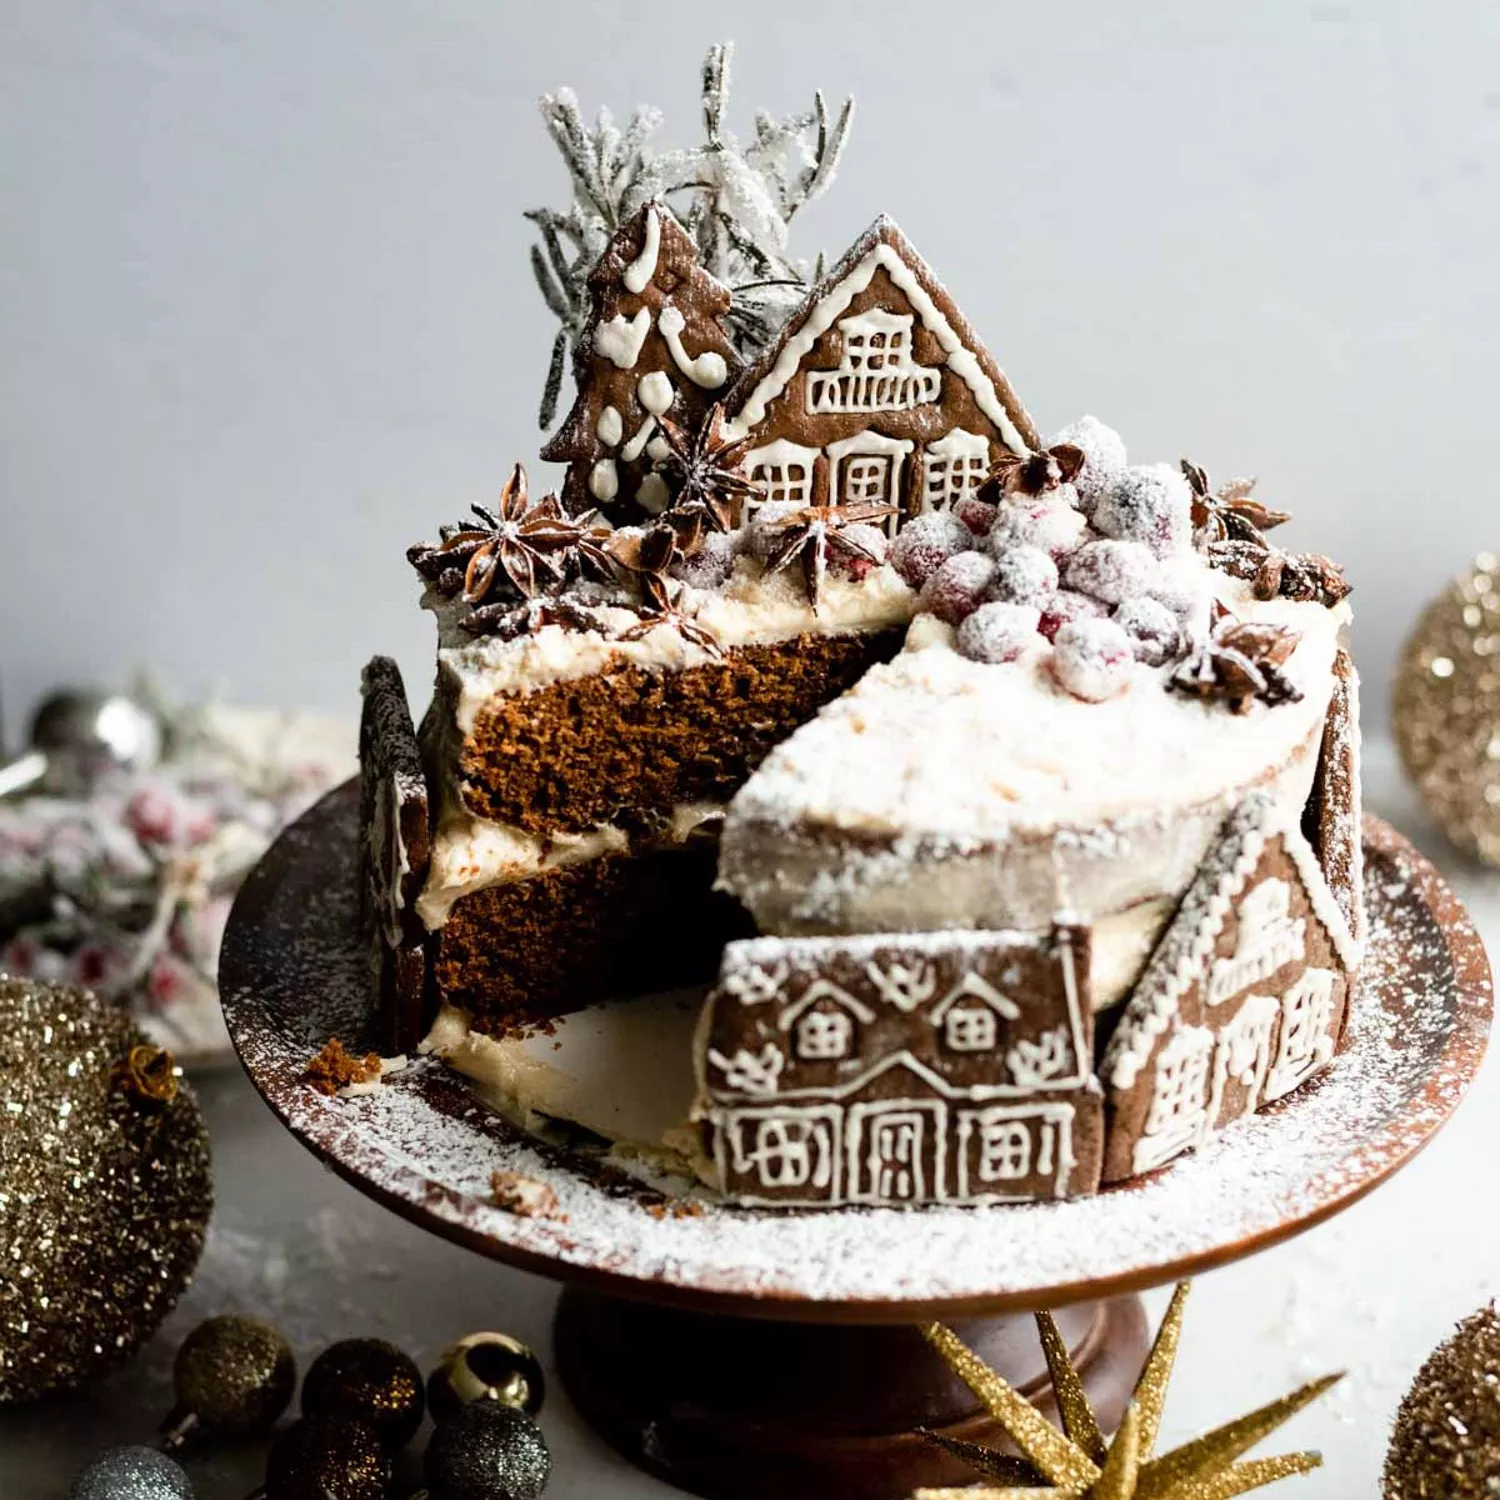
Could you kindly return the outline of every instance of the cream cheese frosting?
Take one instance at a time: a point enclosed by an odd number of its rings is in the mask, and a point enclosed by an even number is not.
[[[1167,670],[1136,664],[1128,690],[1105,703],[1083,702],[1052,682],[1044,640],[1015,664],[969,662],[954,649],[952,629],[929,616],[918,617],[900,657],[869,672],[857,686],[777,747],[731,803],[721,847],[720,884],[749,908],[764,932],[919,930],[935,927],[1039,927],[1063,907],[1095,922],[1139,904],[1180,897],[1227,808],[1252,787],[1263,787],[1289,811],[1300,811],[1311,787],[1346,609],[1279,599],[1259,602],[1245,583],[1216,572],[1210,578],[1219,598],[1241,619],[1286,624],[1302,634],[1285,672],[1303,695],[1299,701],[1233,715],[1224,704],[1167,691]]]

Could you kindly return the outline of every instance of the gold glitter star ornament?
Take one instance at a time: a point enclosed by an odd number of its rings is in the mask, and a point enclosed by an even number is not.
[[[982,1402],[1024,1456],[1018,1459],[976,1444],[956,1442],[928,1433],[931,1440],[993,1482],[988,1487],[923,1489],[912,1500],[1173,1500],[1228,1500],[1320,1466],[1321,1455],[1307,1452],[1241,1462],[1241,1456],[1342,1377],[1325,1377],[1163,1455],[1155,1453],[1167,1387],[1176,1357],[1188,1284],[1178,1286],[1117,1433],[1107,1442],[1050,1313],[1038,1313],[1037,1321],[1063,1426],[1057,1429],[942,1324],[927,1325],[923,1334]]]
[[[180,1081],[170,1056],[153,1049],[119,1009],[89,992],[0,977],[0,1406],[76,1386],[129,1356],[159,1325],[192,1277],[202,1247],[211,1201],[208,1137],[192,1091]]]
[[[1478,555],[1470,569],[1427,606],[1404,647],[1394,685],[1393,726],[1403,762],[1430,813],[1458,846],[1489,864],[1500,867],[1500,551]]]

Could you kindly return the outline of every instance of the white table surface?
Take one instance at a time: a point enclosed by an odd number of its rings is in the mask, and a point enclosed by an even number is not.
[[[1317,1446],[1327,1458],[1323,1471],[1286,1487],[1301,1500],[1374,1500],[1390,1417],[1419,1364],[1457,1320],[1494,1295],[1500,1262],[1489,1233],[1495,1220],[1488,1169],[1500,1131],[1500,1093],[1488,1064],[1456,1119],[1410,1168],[1346,1214],[1275,1250],[1202,1278],[1193,1295],[1163,1439],[1184,1439],[1324,1371],[1347,1368],[1346,1382],[1284,1431],[1283,1446]],[[426,1365],[454,1337],[482,1328],[505,1329],[529,1341],[550,1365],[549,1320],[557,1292],[554,1284],[478,1258],[397,1219],[318,1166],[277,1124],[236,1069],[199,1083],[212,1130],[218,1201],[204,1260],[190,1293],[140,1359],[100,1384],[42,1406],[0,1414],[0,1497],[6,1500],[61,1500],[72,1472],[105,1444],[147,1440],[170,1403],[170,1364],[176,1342],[201,1317],[234,1309],[279,1321],[305,1363],[328,1341],[354,1335],[387,1336]],[[556,1463],[548,1500],[659,1500],[680,1493],[632,1469],[582,1426],[554,1379],[542,1420]],[[1493,951],[1500,951],[1500,876],[1459,859],[1423,817],[1399,779],[1388,742],[1370,746],[1366,774],[1368,802],[1433,856],[1464,898]],[[241,1500],[259,1477],[260,1453],[253,1447],[207,1453],[189,1461],[200,1500]],[[1158,1313],[1164,1294],[1148,1299]]]

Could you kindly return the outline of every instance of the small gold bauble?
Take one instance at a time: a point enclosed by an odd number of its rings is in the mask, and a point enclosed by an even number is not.
[[[1500,553],[1482,553],[1469,572],[1453,581],[1425,610],[1403,649],[1394,689],[1393,724],[1403,762],[1430,813],[1455,843],[1491,865],[1500,866]]]

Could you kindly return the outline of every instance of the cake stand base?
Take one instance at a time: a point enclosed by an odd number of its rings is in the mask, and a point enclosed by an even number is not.
[[[902,1500],[920,1486],[973,1484],[978,1475],[921,1438],[922,1426],[952,1437],[1004,1446],[1004,1435],[914,1327],[787,1323],[699,1314],[568,1288],[560,1299],[555,1328],[556,1357],[562,1381],[584,1419],[626,1458],[669,1483],[709,1500]],[[1065,1307],[1055,1315],[1104,1427],[1113,1431],[1124,1411],[1148,1346],[1147,1318],[1139,1298],[1129,1297]],[[1057,1420],[1034,1319],[1024,1314],[954,1322],[955,1330],[986,1362]]]

